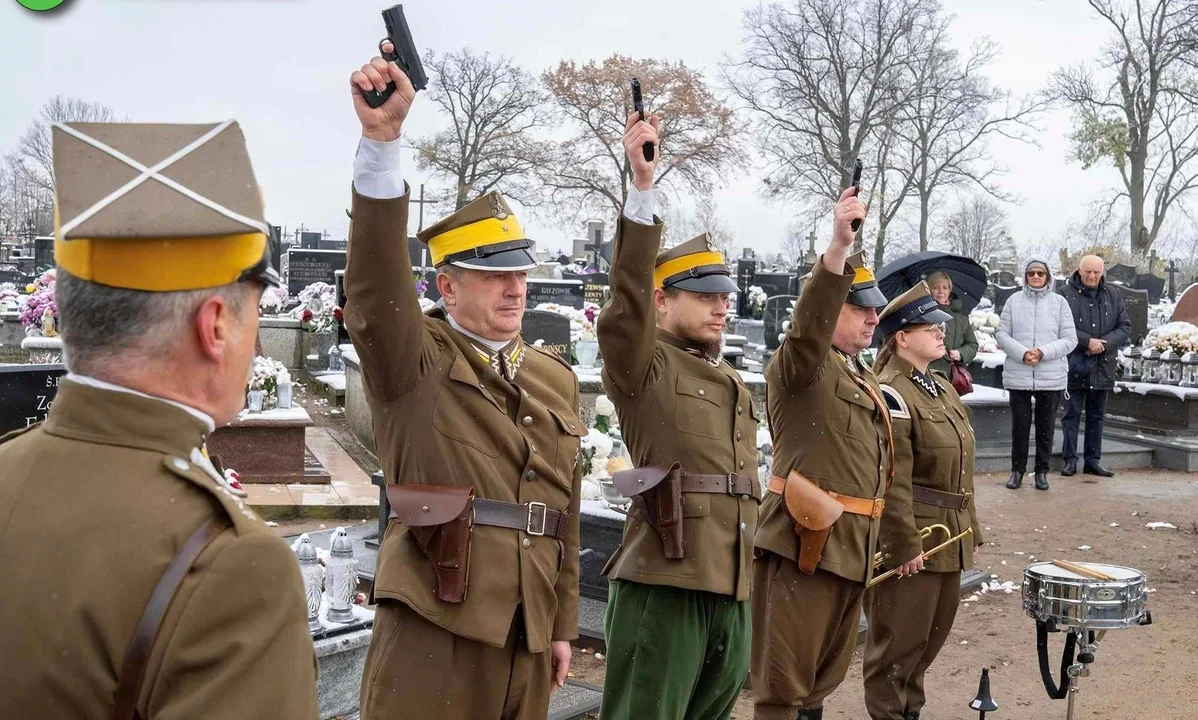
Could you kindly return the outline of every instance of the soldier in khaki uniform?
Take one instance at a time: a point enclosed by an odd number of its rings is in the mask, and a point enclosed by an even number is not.
[[[6,718],[317,718],[315,661],[299,567],[291,550],[248,509],[204,453],[205,437],[241,411],[258,328],[258,305],[263,286],[280,284],[270,260],[261,199],[239,127],[233,121],[209,125],[57,124],[52,128],[56,192],[57,298],[68,374],[62,378],[46,421],[0,439],[0,640],[6,660],[0,700]]]
[[[458,718],[465,720],[545,719],[553,686],[563,686],[570,661],[570,640],[577,638],[580,476],[576,462],[584,429],[577,415],[578,381],[571,368],[554,354],[523,344],[519,336],[524,308],[526,270],[536,265],[518,220],[498,193],[487,194],[419,234],[437,268],[443,305],[422,315],[411,276],[407,239],[409,189],[400,175],[398,137],[415,92],[401,69],[376,57],[350,80],[363,134],[355,161],[349,255],[345,278],[347,328],[360,357],[379,455],[394,511],[381,547],[373,593],[378,609],[362,681],[361,709],[363,720]],[[371,109],[359,93],[392,80],[398,88],[382,107]]]
[[[658,255],[663,225],[654,218],[653,162],[646,162],[641,148],[647,141],[656,144],[656,118],[638,122],[634,113],[623,141],[633,168],[633,188],[617,228],[611,274],[612,298],[598,318],[598,338],[604,356],[603,383],[619,414],[623,435],[638,469],[617,475],[617,481],[660,481],[631,508],[621,544],[604,571],[611,580],[605,630],[608,654],[601,719],[715,720],[729,717],[748,672],[750,647],[749,571],[761,486],[756,476],[756,408],[737,371],[719,356],[730,293],[737,289],[720,253],[702,235]],[[681,529],[674,525],[672,541],[659,536],[650,507],[672,481],[664,475],[673,467],[679,475]]]
[[[864,585],[872,576],[872,563],[879,523],[893,470],[889,417],[877,380],[857,355],[870,345],[879,307],[886,301],[860,254],[847,257],[855,235],[851,221],[865,218],[864,206],[850,186],[835,207],[833,239],[802,290],[784,340],[767,367],[767,414],[775,455],[768,494],[762,506],[753,579],[753,650],[752,673],[756,720],[820,720],[823,700],[844,680],[857,634]]]
[[[952,318],[940,309],[923,282],[887,305],[879,320],[885,339],[875,367],[891,414],[895,451],[895,479],[883,519],[879,545],[888,566],[893,559],[910,558],[969,530],[958,542],[926,558],[924,571],[903,581],[887,580],[865,592],[865,605],[869,626],[863,671],[867,708],[873,720],[918,720],[925,699],[924,675],[948,637],[959,603],[961,571],[973,567],[973,554],[982,541],[973,494],[975,443],[968,412],[946,376],[927,368],[944,353],[944,324]],[[921,540],[919,529],[939,524],[948,527],[949,537],[935,533]]]

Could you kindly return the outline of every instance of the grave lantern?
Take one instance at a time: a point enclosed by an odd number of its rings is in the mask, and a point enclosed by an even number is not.
[[[1140,382],[1143,376],[1143,364],[1142,351],[1139,346],[1133,346],[1125,353],[1126,361],[1125,370],[1126,368],[1125,379],[1131,382]]]
[[[1179,385],[1183,387],[1198,387],[1198,354],[1192,351],[1184,353],[1181,357],[1182,375]]]
[[[1179,355],[1172,347],[1162,353],[1160,359],[1159,382],[1168,385],[1177,385],[1180,383],[1182,370],[1181,361]]]
[[[1149,383],[1160,383],[1161,375],[1160,376],[1161,364],[1160,360],[1161,352],[1153,348],[1148,348],[1143,351],[1142,378],[1142,382]]]
[[[319,610],[321,602],[324,574],[324,570],[319,563],[316,550],[308,535],[305,533],[301,536],[295,552],[300,568],[306,599],[309,629],[310,633],[315,634],[321,630],[321,624],[319,618]]]
[[[330,623],[349,623],[354,621],[353,603],[357,590],[357,583],[356,561],[353,557],[352,543],[344,528],[338,527],[332,537],[327,568],[326,594],[328,598],[328,611],[326,617]]]
[[[330,346],[328,353],[328,370],[331,372],[344,372],[345,369],[344,364],[343,355],[336,343]]]

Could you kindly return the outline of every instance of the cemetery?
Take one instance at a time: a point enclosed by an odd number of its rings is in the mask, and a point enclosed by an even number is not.
[[[309,592],[310,625],[319,663],[322,718],[352,712],[357,702],[360,670],[370,638],[372,611],[354,603],[354,593],[370,589],[380,540],[390,512],[380,472],[365,473],[320,429],[298,395],[306,391],[343,420],[351,436],[368,454],[377,451],[358,357],[341,321],[345,251],[292,247],[284,264],[289,271],[286,291],[267,291],[261,302],[259,352],[247,390],[246,411],[211,437],[208,450],[235,473],[251,504],[264,518],[351,520],[359,522],[290,537]],[[527,343],[551,350],[573,366],[581,387],[580,415],[590,429],[582,444],[581,643],[602,651],[607,582],[601,571],[620,542],[627,503],[609,479],[614,471],[632,466],[611,403],[604,394],[594,320],[610,295],[605,272],[558,279],[530,273],[522,335]],[[1120,354],[1120,380],[1108,406],[1104,463],[1116,470],[1152,468],[1198,471],[1198,284],[1172,300],[1143,276],[1121,272],[1127,283],[1112,279],[1128,306],[1134,342]],[[61,362],[51,270],[22,289],[0,285],[0,430],[17,429],[45,419],[66,366]],[[754,260],[737,260],[738,288],[721,355],[741,373],[764,419],[764,367],[779,346],[801,291],[801,273],[757,273]],[[970,317],[980,348],[970,367],[975,391],[965,396],[977,438],[977,472],[1002,472],[1009,462],[1010,409],[1002,385],[1003,358],[992,336],[1004,303],[1019,288],[1008,273],[995,272]],[[556,717],[578,717],[597,706],[598,688],[573,681],[568,691],[555,696]],[[412,278],[426,310],[435,303],[431,271],[414,263]],[[771,459],[770,431],[762,421],[759,432],[759,475],[767,478]],[[974,594],[989,578],[975,570],[962,576],[962,595]],[[355,498],[338,506],[329,500],[338,492]],[[1060,465],[1060,432],[1055,440],[1054,468]]]

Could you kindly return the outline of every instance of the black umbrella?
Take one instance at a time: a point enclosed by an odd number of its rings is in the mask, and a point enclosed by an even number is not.
[[[936,271],[946,272],[952,281],[954,294],[961,300],[963,312],[968,313],[973,310],[984,296],[987,288],[987,275],[985,269],[973,259],[939,251],[926,251],[907,255],[889,263],[877,274],[879,286],[888,299],[893,300]]]

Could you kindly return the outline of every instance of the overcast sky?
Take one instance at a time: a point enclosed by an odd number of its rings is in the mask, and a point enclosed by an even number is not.
[[[235,118],[243,125],[271,223],[328,230],[334,237],[345,237],[353,155],[359,130],[348,94],[348,75],[374,54],[383,30],[380,12],[389,0],[67,0],[62,11],[34,14],[11,0],[0,0],[3,70],[0,86],[0,150],[8,152],[47,98],[57,93],[107,104],[130,121],[204,122]],[[510,55],[523,67],[538,73],[563,59],[600,60],[612,53],[678,59],[703,70],[714,83],[717,63],[739,49],[742,8],[755,4],[733,0],[660,0],[620,4],[575,0],[521,0],[505,3],[477,0],[426,0],[404,4],[417,45],[443,52],[465,47]],[[1092,58],[1107,33],[1083,0],[945,0],[961,49],[985,34],[1000,44],[1002,55],[989,72],[995,83],[1020,95],[1038,90],[1059,66]],[[1022,200],[1008,208],[1012,233],[1021,243],[1068,242],[1066,226],[1084,214],[1084,203],[1118,181],[1113,168],[1086,171],[1066,157],[1070,117],[1063,109],[1043,118],[1039,148],[1006,142],[991,147],[1008,172],[1000,182]],[[787,208],[760,200],[754,175],[730,177],[716,196],[720,212],[743,243],[764,252],[777,249],[789,217]],[[404,133],[423,134],[443,124],[432,104],[419,97]],[[527,230],[542,246],[561,247],[577,232],[532,224]],[[422,181],[409,154],[405,174],[413,185]]]

